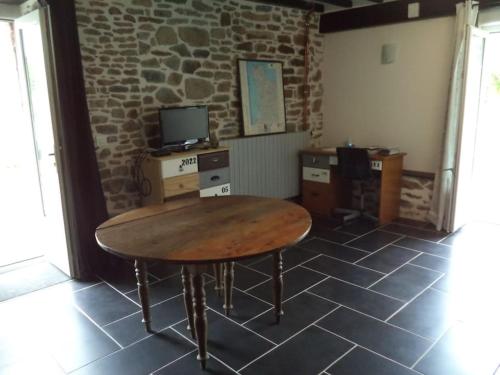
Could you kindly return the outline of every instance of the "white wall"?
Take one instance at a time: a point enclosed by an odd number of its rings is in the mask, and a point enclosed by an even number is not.
[[[454,17],[449,17],[328,34],[325,39],[324,78],[324,129],[321,143],[324,147],[342,144],[350,136],[354,144],[361,146],[376,145],[398,147],[408,154],[404,165],[404,169],[428,172],[434,172],[438,165],[445,119],[454,40]],[[381,47],[387,43],[396,43],[398,47],[397,61],[389,65],[381,65]]]

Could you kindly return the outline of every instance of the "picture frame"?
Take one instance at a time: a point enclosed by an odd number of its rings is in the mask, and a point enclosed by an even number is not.
[[[243,136],[250,136],[281,133],[286,133],[286,115],[284,95],[283,76],[283,64],[281,61],[267,60],[260,60],[238,59],[243,126]]]

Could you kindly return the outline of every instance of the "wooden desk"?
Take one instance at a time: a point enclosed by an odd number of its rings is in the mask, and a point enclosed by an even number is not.
[[[352,204],[352,183],[336,175],[337,156],[334,148],[309,148],[301,151],[302,189],[302,199],[304,207],[313,213],[330,216],[336,208],[349,208]],[[395,219],[399,216],[401,189],[401,182],[403,167],[404,152],[393,155],[385,156],[377,155],[371,156],[372,170],[380,172],[380,189],[378,209],[378,216],[380,224],[388,223]]]
[[[281,250],[298,242],[306,236],[311,226],[311,218],[308,212],[300,206],[284,200],[241,196],[183,199],[137,209],[108,220],[96,229],[96,238],[100,246],[106,251],[125,258],[134,259],[139,293],[146,330],[151,332],[148,292],[145,261],[154,260],[183,264],[182,275],[185,304],[191,333],[198,343],[198,358],[204,368],[208,357],[207,344],[206,302],[203,275],[209,264],[224,263],[225,291],[225,307],[230,308],[235,261],[265,254],[273,254],[274,272],[273,270],[275,313],[278,323],[282,312],[282,263]]]

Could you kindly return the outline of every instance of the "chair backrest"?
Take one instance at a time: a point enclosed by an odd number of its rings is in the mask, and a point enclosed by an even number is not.
[[[338,167],[338,174],[343,177],[351,179],[364,180],[370,179],[372,174],[371,171],[371,163],[367,149],[346,147],[337,147]]]

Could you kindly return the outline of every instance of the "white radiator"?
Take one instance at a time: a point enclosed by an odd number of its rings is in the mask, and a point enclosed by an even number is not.
[[[299,195],[299,151],[310,146],[310,132],[295,132],[290,133],[243,138],[230,139],[221,141],[219,145],[229,147],[230,151],[231,194],[248,195],[281,198],[291,198]]]

